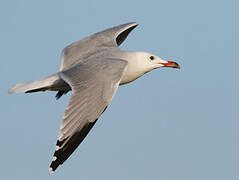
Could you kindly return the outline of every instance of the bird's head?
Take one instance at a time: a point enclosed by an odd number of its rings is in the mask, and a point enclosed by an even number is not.
[[[143,69],[147,69],[147,72],[160,67],[165,67],[176,68],[180,69],[180,65],[177,63],[172,61],[168,61],[164,60],[157,56],[150,53],[144,52],[137,52],[137,62],[139,66],[145,68]]]
[[[179,64],[175,62],[171,61],[168,61],[164,60],[157,56],[146,52],[126,52],[126,58],[122,58],[128,61],[127,71],[126,72],[120,83],[123,84],[129,83],[129,82],[133,81],[141,76],[146,73],[149,72],[154,69],[161,67],[180,68]]]

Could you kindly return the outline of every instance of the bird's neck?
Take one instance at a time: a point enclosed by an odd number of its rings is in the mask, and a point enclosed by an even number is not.
[[[124,75],[121,80],[120,85],[125,84],[131,82],[135,80],[141,76],[145,73],[145,70],[143,68],[142,61],[140,61],[138,54],[138,52],[128,52],[124,51],[122,55],[122,59],[124,59],[128,61],[128,63],[126,71]]]

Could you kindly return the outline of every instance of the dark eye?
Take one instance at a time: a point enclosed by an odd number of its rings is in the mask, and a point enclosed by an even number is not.
[[[150,56],[150,60],[154,60],[154,56]]]

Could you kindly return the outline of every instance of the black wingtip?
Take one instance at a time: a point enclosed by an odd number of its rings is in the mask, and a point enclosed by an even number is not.
[[[54,173],[58,166],[60,166],[59,162],[55,161],[58,159],[56,158],[58,157],[54,156],[53,157],[51,164],[49,168],[49,172],[50,174]]]
[[[49,168],[49,173],[52,174],[53,174],[58,167],[62,165],[60,164],[55,164],[53,160]],[[52,158],[57,158],[55,156]]]
[[[52,162],[49,169],[50,174],[54,173],[55,171],[61,164],[57,163],[54,161],[52,161]],[[54,155],[54,157],[55,157],[55,156]]]
[[[55,156],[53,156],[53,159],[50,165],[49,172],[52,173],[57,169],[60,164],[57,160],[57,157]]]
[[[52,174],[54,173],[54,171],[52,167],[49,168],[49,173]]]
[[[56,149],[54,153],[52,161],[50,165],[49,172],[52,173],[61,165],[64,161],[63,161],[59,158],[58,157],[62,152],[61,146],[63,145],[66,140],[65,138],[64,140],[60,141],[61,140],[57,140],[56,147]]]

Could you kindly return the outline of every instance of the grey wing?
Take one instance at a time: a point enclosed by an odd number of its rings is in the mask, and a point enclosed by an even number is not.
[[[103,60],[91,60],[74,67],[66,71],[59,73],[60,77],[69,84],[72,89],[72,95],[69,102],[64,114],[59,133],[53,160],[50,166],[50,171],[54,171],[60,165],[69,157],[83,140],[84,139],[99,117],[104,111],[111,101],[119,85],[121,79],[127,66],[127,62],[123,60],[109,59],[105,59]]]
[[[110,48],[118,48],[119,45],[126,39],[128,35],[138,24],[134,22],[131,23],[123,24],[97,33],[85,38],[70,45],[63,49],[61,57],[61,62],[60,71],[62,71],[74,66],[77,64],[81,63],[83,60],[87,59],[91,56],[97,54],[97,53]]]

